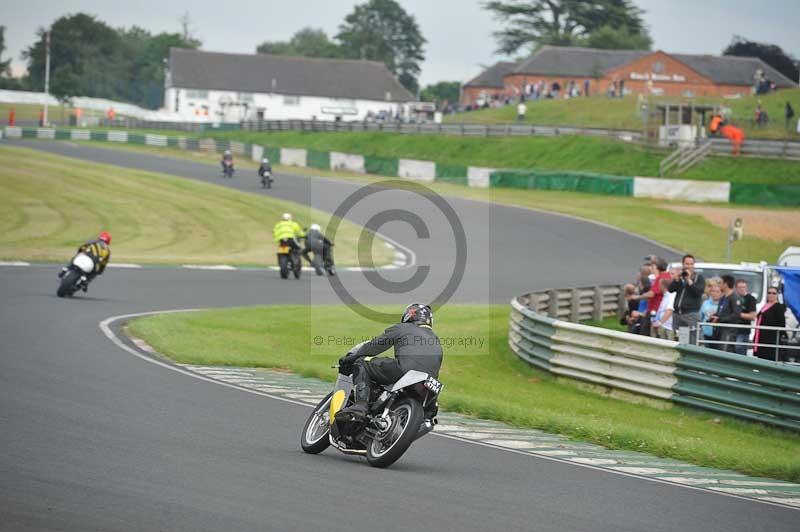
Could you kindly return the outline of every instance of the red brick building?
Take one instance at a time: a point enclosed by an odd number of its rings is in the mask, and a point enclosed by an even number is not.
[[[618,91],[622,88],[625,93],[641,93],[680,97],[711,96],[730,96],[751,94],[755,75],[760,71],[779,88],[798,87],[795,83],[759,59],[748,57],[672,54],[661,51],[607,50],[572,47],[544,46],[528,58],[511,66],[499,63],[464,85],[462,92],[462,105],[468,105],[488,96],[518,98],[525,86],[543,81],[550,88],[555,82],[562,88],[559,97],[563,97],[566,87],[573,81],[582,94],[587,85],[590,94],[605,94],[611,85]],[[497,79],[502,76],[502,87]]]

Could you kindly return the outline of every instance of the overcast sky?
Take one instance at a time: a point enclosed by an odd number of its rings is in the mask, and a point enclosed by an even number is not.
[[[0,24],[6,25],[6,53],[14,58],[15,73],[25,72],[20,52],[34,41],[37,28],[48,25],[66,13],[88,12],[113,27],[138,25],[154,32],[179,31],[179,19],[184,12],[189,12],[194,32],[203,42],[203,48],[207,50],[243,53],[253,53],[257,44],[265,40],[286,40],[297,30],[305,26],[318,27],[333,35],[344,18],[360,0],[139,0],[122,2],[118,0],[0,0]],[[633,0],[637,5],[647,11],[644,17],[651,30],[655,49],[678,53],[719,54],[735,33],[754,40],[778,44],[791,54],[800,58],[800,0]],[[496,45],[491,34],[500,26],[482,9],[479,0],[399,0],[406,10],[415,16],[427,41],[420,82],[428,84],[443,80],[466,81],[481,71],[481,65],[488,65],[503,58],[493,54]]]

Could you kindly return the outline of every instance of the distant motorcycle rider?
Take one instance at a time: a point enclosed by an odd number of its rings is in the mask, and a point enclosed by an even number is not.
[[[324,275],[323,268],[331,275],[335,274],[333,267],[332,248],[333,244],[322,232],[319,224],[311,224],[305,236],[305,248],[302,253],[304,258],[312,265],[317,275]],[[313,258],[309,255],[313,252]]]
[[[258,174],[260,177],[264,177],[265,173],[272,173],[272,168],[268,158],[263,158],[260,165],[258,170]]]
[[[273,230],[274,242],[277,244],[284,244],[290,246],[292,250],[301,251],[298,241],[306,237],[301,227],[297,222],[292,220],[292,216],[289,212],[282,214],[282,219],[275,225]]]
[[[338,415],[351,415],[357,418],[362,418],[367,414],[372,383],[385,384],[394,384],[408,371],[415,370],[426,373],[434,378],[438,377],[442,362],[443,354],[439,339],[432,329],[433,313],[428,305],[414,303],[406,307],[400,323],[390,326],[382,334],[359,346],[355,350],[339,360],[340,367],[345,373],[352,367],[355,390],[355,404],[340,411]],[[395,358],[382,357],[367,359],[381,353],[393,346]]]
[[[234,165],[234,160],[233,155],[230,149],[226,149],[223,153],[221,164],[223,172],[224,174],[226,167],[226,163],[230,165],[232,169]]]
[[[88,287],[88,282],[98,275],[103,273],[110,259],[111,254],[110,250],[111,236],[108,232],[102,231],[95,240],[88,241],[79,247],[76,254],[83,253],[89,256],[94,262],[94,271],[84,276],[83,290],[85,293]],[[65,266],[59,274],[59,278],[63,277],[68,270]]]

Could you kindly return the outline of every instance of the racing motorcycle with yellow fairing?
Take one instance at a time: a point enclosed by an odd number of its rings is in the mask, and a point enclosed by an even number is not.
[[[443,387],[442,383],[426,373],[413,370],[406,372],[395,384],[373,387],[367,416],[361,419],[341,411],[355,402],[353,378],[349,368],[335,367],[339,369],[339,374],[333,391],[317,404],[306,422],[301,435],[301,447],[306,453],[317,454],[332,446],[344,454],[365,456],[371,466],[382,468],[390,466],[402,456],[414,441],[432,431],[437,422],[438,397]]]

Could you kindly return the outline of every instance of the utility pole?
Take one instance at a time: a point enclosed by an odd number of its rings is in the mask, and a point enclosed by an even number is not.
[[[48,109],[49,89],[50,67],[50,31],[45,33],[46,45],[46,59],[45,82],[45,86],[44,90],[45,94],[45,99],[43,115],[43,121],[42,126],[46,126],[48,123]]]

